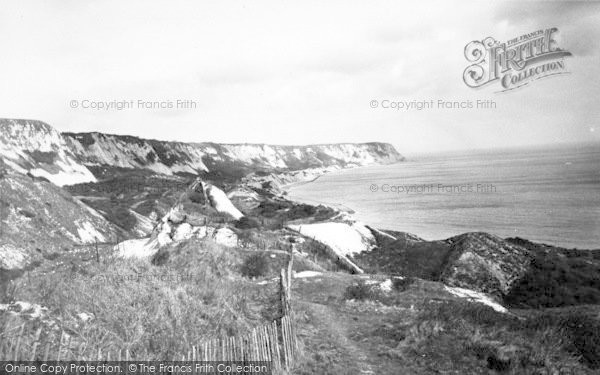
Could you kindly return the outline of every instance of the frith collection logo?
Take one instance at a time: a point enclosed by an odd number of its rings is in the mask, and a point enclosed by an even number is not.
[[[466,68],[463,74],[463,79],[466,85],[472,88],[477,88],[498,81],[502,87],[501,91],[506,91],[521,87],[541,78],[568,73],[565,66],[564,58],[572,54],[558,47],[555,37],[558,31],[557,27],[529,33],[502,43],[491,37],[486,38],[481,41],[473,41],[466,45],[464,52],[466,59],[473,64]]]

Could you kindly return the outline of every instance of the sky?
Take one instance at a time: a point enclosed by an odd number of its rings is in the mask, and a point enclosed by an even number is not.
[[[600,142],[600,63],[600,2],[468,1],[201,1],[9,1],[4,1],[0,10],[0,83],[0,117],[43,120],[60,131],[81,132],[93,131],[190,142],[297,144],[382,141],[391,143],[402,153],[422,153],[451,150],[496,148],[561,143]],[[463,72],[469,64],[463,53],[467,43],[491,36],[502,42],[536,30],[558,27],[557,44],[574,55],[565,59],[567,74],[539,80],[517,90],[500,93],[498,83],[474,90],[463,83]],[[399,110],[383,107],[384,103],[432,100],[436,102],[492,100],[496,108]],[[130,102],[132,108],[91,108],[109,102]],[[174,108],[156,108],[155,101]],[[179,100],[189,108],[176,108]]]

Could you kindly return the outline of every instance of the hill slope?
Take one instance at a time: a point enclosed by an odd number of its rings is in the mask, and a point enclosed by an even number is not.
[[[0,270],[22,269],[35,262],[36,259],[67,250],[72,250],[74,245],[108,241],[116,236],[117,230],[99,214],[60,188],[46,181],[14,173],[0,177]]]
[[[78,161],[60,133],[47,124],[39,121],[24,120],[0,119],[0,156],[9,167],[23,174],[29,173],[35,176],[43,177],[60,186],[70,184],[94,181],[96,180],[91,172]]]

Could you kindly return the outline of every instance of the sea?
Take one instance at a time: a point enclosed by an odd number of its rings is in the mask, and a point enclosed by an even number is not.
[[[462,233],[482,231],[505,237],[519,237],[560,247],[586,249],[600,249],[600,144],[589,145],[542,147],[479,151],[449,152],[408,157],[406,161],[391,165],[360,167],[326,174],[311,182],[294,184],[286,188],[290,199],[312,204],[324,204],[352,212],[355,218],[379,229],[387,229],[412,233],[428,240],[445,239]]]

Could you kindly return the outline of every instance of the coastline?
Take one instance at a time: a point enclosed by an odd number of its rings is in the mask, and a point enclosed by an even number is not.
[[[298,197],[293,195],[292,191],[297,187],[306,185],[312,182],[316,182],[324,174],[334,172],[328,171],[308,180],[299,181],[279,186],[280,191],[282,191],[285,198],[292,202],[329,207],[341,213],[348,214],[345,218],[356,222],[360,222],[373,228],[386,231],[394,231],[408,233],[415,235],[427,241],[442,241],[469,233],[479,232],[493,235],[503,239],[518,238],[552,248],[569,249],[582,251],[595,250],[600,250],[600,244],[591,243],[587,244],[571,243],[559,242],[550,238],[545,239],[530,233],[507,233],[502,231],[501,223],[496,231],[492,228],[479,228],[474,224],[470,227],[465,227],[460,229],[449,227],[444,229],[444,233],[437,235],[431,233],[415,230],[415,228],[405,228],[391,227],[380,224],[376,224],[364,217],[361,218],[356,216],[360,212],[343,202],[326,202],[319,199]],[[342,168],[336,171],[337,172],[353,169],[381,166],[386,164],[375,164],[366,166],[359,166],[348,168]]]

